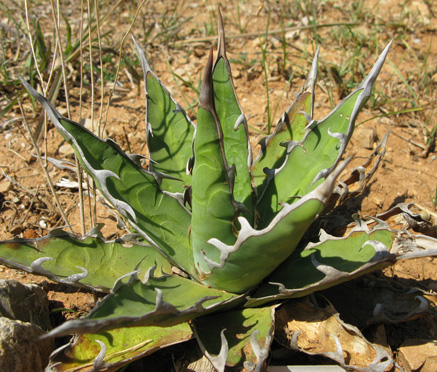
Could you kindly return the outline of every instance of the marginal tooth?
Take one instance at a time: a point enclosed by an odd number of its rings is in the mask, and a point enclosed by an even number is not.
[[[223,329],[220,334],[221,338],[221,347],[219,355],[213,356],[207,352],[209,351],[204,350],[204,352],[207,357],[211,362],[216,370],[219,372],[223,372],[225,371],[227,356],[228,356],[229,348],[228,343],[224,334],[224,333],[226,329]]]
[[[146,133],[151,136],[153,137],[153,134],[152,127],[151,123],[147,122],[146,127]]]
[[[278,291],[279,293],[283,293],[288,291],[285,287],[283,283],[277,282],[269,282],[269,284],[278,286]]]
[[[313,122],[313,120],[312,116],[308,115],[306,112],[302,111],[300,111],[300,115],[301,113],[305,118],[306,120],[309,124]]]
[[[392,256],[392,255],[386,245],[379,241],[374,240],[370,240],[365,242],[362,246],[360,250],[365,247],[363,246],[369,245],[373,246],[375,250],[375,254],[369,262],[370,263],[377,262],[381,262]]]
[[[281,142],[280,145],[281,146],[286,148],[286,154],[288,155],[295,147],[300,146],[303,148],[303,149],[305,153],[305,150],[301,142],[297,141],[294,141],[293,140],[289,141]]]
[[[368,218],[375,221],[376,222],[376,226],[372,229],[374,230],[379,228],[378,227],[385,229],[389,229],[389,225],[384,221],[383,220],[373,216],[365,216]]]
[[[30,264],[31,273],[33,273],[50,277],[54,277],[52,276],[54,275],[47,270],[42,267],[42,264],[47,261],[53,261],[53,258],[49,257],[43,257],[36,259]]]
[[[203,297],[197,301],[196,302],[191,308],[196,312],[200,313],[206,311],[204,310],[208,309],[208,306],[204,307],[203,304],[208,301],[218,298],[218,296],[207,296]]]
[[[311,254],[311,260],[316,269],[326,275],[326,277],[333,278],[338,278],[343,276],[344,272],[338,270],[331,266],[323,264],[317,261],[316,257],[315,259],[315,253]]]
[[[305,129],[307,132],[308,133],[314,129],[319,123],[319,121],[313,120],[311,120],[305,128]],[[307,133],[302,141],[303,142],[306,137]]]
[[[144,159],[148,160],[150,162],[157,163],[155,162],[149,158],[145,156],[138,154],[127,154],[128,158],[136,165],[142,168],[141,160]]]
[[[364,231],[367,233],[371,232],[370,231],[365,221],[361,219],[359,215],[356,213],[355,212],[352,216],[353,220],[355,221],[356,225],[353,229],[355,231]]]
[[[155,300],[156,305],[155,308],[155,312],[158,313],[167,314],[171,314],[175,315],[180,313],[180,311],[170,303],[163,301],[163,293],[161,289],[157,288],[155,288],[156,293],[157,292]]]
[[[138,274],[142,271],[140,270],[134,270],[136,271],[129,272],[123,275],[116,280],[113,286],[112,292],[116,291],[123,283],[122,281],[125,277],[126,279],[128,276],[130,281],[133,277],[135,279],[137,275]]]
[[[98,238],[104,240],[101,230],[103,228],[104,224],[102,223],[98,223],[87,233],[85,235],[86,238],[90,237],[94,238]]]
[[[339,139],[339,140],[341,144],[345,144],[347,140],[347,135],[343,133],[339,133],[331,132],[329,128],[328,129],[328,134],[332,137]]]
[[[49,360],[53,360],[59,353],[70,346],[70,344],[68,343],[56,349],[50,354],[49,359]],[[63,362],[60,362],[56,364],[57,365]],[[51,365],[51,367],[54,367],[55,365]]]
[[[257,364],[255,370],[254,368],[254,372],[261,371],[261,369],[265,361],[269,354],[270,348],[271,338],[271,334],[269,333],[266,338],[265,340],[265,344],[264,348],[260,346],[257,337],[258,336],[260,332],[256,329],[251,335],[250,340],[250,344],[253,351],[257,359]]]
[[[186,167],[186,174],[189,175],[191,174],[193,169],[194,163],[194,156],[192,156],[188,159]]]
[[[334,192],[340,196],[340,198],[342,198],[349,194],[349,189],[347,185],[347,184],[340,180],[338,180],[338,185],[335,187]]]
[[[106,363],[104,362],[104,358],[106,355],[106,350],[107,352],[106,346],[104,343],[99,340],[96,340],[96,341],[101,347],[101,349],[99,353],[94,360],[93,365],[93,370],[100,370],[106,368]]]
[[[85,268],[78,266],[75,267],[83,271],[82,273],[74,274],[71,275],[66,278],[59,280],[59,282],[66,284],[73,284],[78,282],[82,279],[85,279],[88,275],[88,270]]]
[[[429,307],[428,302],[424,297],[420,296],[415,296],[415,300],[416,299],[420,301],[420,304],[418,308],[414,310],[414,313],[420,313],[425,311],[428,310]]]
[[[153,279],[153,275],[156,268],[156,262],[155,265],[149,268],[146,272],[142,281],[143,284],[147,284],[151,276]]]
[[[333,237],[331,236],[333,235],[328,234],[324,229],[320,229],[319,236],[319,241],[322,242],[323,242]]]
[[[247,123],[245,115],[242,113],[237,120],[234,125],[234,130],[237,130],[240,125],[245,124],[243,125],[247,126]]]
[[[183,111],[183,109],[180,105],[176,103],[176,107],[174,111],[173,109],[173,113],[176,114]]]

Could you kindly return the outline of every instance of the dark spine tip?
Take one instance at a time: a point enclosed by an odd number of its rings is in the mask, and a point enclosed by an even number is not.
[[[201,86],[201,89],[199,99],[199,107],[209,111],[213,110],[214,105],[213,100],[213,81],[212,77],[213,55],[213,50],[211,46],[207,64],[205,70]]]
[[[223,19],[221,11],[220,5],[218,5],[218,43],[217,56],[216,58],[217,62],[220,58],[224,58],[226,57],[225,38]]]

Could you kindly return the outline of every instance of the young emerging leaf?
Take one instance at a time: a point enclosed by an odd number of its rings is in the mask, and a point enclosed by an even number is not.
[[[235,166],[235,180],[233,186],[233,196],[236,201],[244,204],[245,209],[242,214],[254,225],[257,219],[255,193],[252,184],[252,178],[250,170],[250,166],[252,162],[252,153],[249,141],[247,121],[243,112],[236,94],[232,78],[230,63],[226,55],[225,36],[222,17],[219,9],[218,21],[219,20],[218,28],[219,33],[217,57],[213,69],[212,81],[214,94],[214,104],[223,133],[224,150],[227,162],[231,166]]]

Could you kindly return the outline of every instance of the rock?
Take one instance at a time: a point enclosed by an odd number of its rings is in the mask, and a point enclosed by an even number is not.
[[[12,320],[19,320],[23,322],[30,322],[40,327],[44,330],[48,330],[51,329],[49,314],[49,303],[45,291],[40,287],[34,284],[24,285],[14,280],[0,280],[0,316],[8,318]]]
[[[41,328],[33,324],[9,319],[4,317],[0,317],[0,371],[17,372],[39,372],[44,370],[48,363],[50,354],[53,350],[53,339],[39,339],[39,337],[45,333]]]
[[[43,371],[47,364],[54,345],[53,339],[43,340],[38,338],[51,328],[49,314],[49,303],[45,291],[40,287],[34,284],[24,285],[14,280],[0,280],[0,371],[17,372],[38,372]]]
[[[437,371],[437,356],[434,355],[434,356],[427,357],[427,358],[424,363],[423,366],[420,371],[423,372],[433,372]]]
[[[0,183],[0,191],[1,193],[5,193],[11,189],[12,187],[11,181],[5,180],[1,182]]]
[[[398,352],[398,356],[402,364],[407,370],[412,371],[420,370],[422,372],[435,372],[437,367],[437,344],[430,340],[416,339],[407,339],[401,346]]]
[[[355,131],[355,137],[359,144],[359,146],[368,149],[373,149],[373,146],[376,140],[376,134],[374,129],[372,128],[368,128],[358,127]]]
[[[64,156],[72,155],[74,152],[73,148],[70,144],[66,143],[59,147],[59,153]]]
[[[410,11],[414,13],[416,13],[417,20],[423,24],[424,25],[429,25],[431,21],[430,22],[431,15],[430,11],[426,3],[427,2],[417,1],[413,1],[410,6]]]
[[[108,134],[106,130],[101,125],[100,132],[99,134],[98,120],[91,120],[91,118],[86,118],[81,120],[81,125],[83,126],[90,131],[102,138],[104,138],[108,137]]]

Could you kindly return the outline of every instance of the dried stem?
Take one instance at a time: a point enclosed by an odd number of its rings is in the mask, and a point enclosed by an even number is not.
[[[24,124],[29,134],[31,140],[39,162],[45,175],[47,181],[53,196],[57,207],[66,226],[72,234],[74,232],[71,226],[68,221],[63,211],[62,207],[58,198],[55,190],[50,176],[47,170],[47,168],[41,156],[41,154],[36,142],[32,135],[30,127],[26,119],[24,114],[24,110],[20,99],[18,101],[22,115]]]

